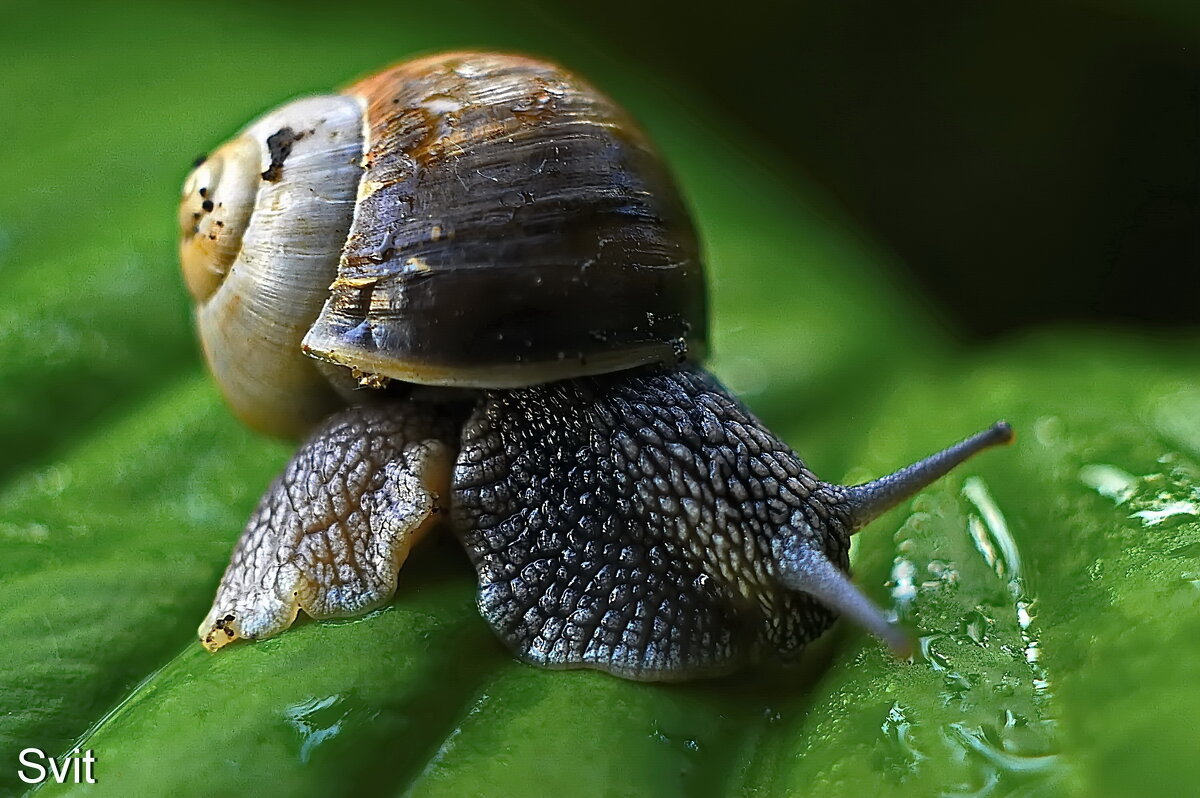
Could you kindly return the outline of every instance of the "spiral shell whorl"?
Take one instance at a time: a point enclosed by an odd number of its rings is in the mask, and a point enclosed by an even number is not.
[[[197,168],[187,181],[181,215],[184,270],[197,302],[197,323],[207,361],[230,405],[247,424],[267,433],[297,437],[327,415],[341,401],[315,363],[301,352],[301,341],[326,299],[349,228],[361,175],[362,109],[352,97],[330,95],[297,100],[263,116]],[[195,239],[209,229],[222,234],[208,241],[214,254],[201,251]],[[243,220],[240,225],[216,226],[223,216]],[[196,218],[192,216],[202,188],[206,190]],[[215,174],[221,179],[212,186],[201,185]]]

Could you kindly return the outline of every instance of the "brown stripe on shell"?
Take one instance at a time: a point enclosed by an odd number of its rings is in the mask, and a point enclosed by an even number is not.
[[[673,182],[645,138],[622,110],[591,86],[556,65],[523,57],[486,53],[451,53],[404,63],[367,78],[347,89],[365,105],[367,146],[356,214],[328,303],[305,342],[306,352],[367,372],[427,383],[506,387],[702,356],[706,337],[704,281],[696,236]]]

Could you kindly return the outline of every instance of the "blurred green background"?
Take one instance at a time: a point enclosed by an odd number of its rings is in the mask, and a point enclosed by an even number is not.
[[[0,5],[0,547],[0,795],[18,794],[17,751],[95,748],[99,783],[77,791],[121,795],[1178,795],[1200,783],[1193,732],[1200,709],[1200,393],[1197,350],[1200,13],[1188,2],[744,4],[715,10],[675,3],[300,3]],[[208,656],[192,638],[246,515],[293,447],[239,429],[202,369],[175,260],[175,202],[189,163],[264,110],[299,94],[326,91],[396,59],[455,46],[540,52],[577,69],[630,108],[660,145],[693,205],[709,256],[716,372],[825,479],[860,480],[889,471],[1005,415],[1020,432],[1015,448],[987,454],[867,530],[854,550],[856,579],[917,631],[922,656],[896,663],[856,629],[838,628],[795,670],[763,669],[728,679],[673,687],[631,684],[598,674],[542,672],[512,663],[475,614],[468,565],[450,541],[413,555],[394,604],[357,622],[302,625],[277,639]]]

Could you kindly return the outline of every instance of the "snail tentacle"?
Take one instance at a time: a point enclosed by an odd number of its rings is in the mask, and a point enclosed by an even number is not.
[[[868,523],[930,485],[970,457],[988,448],[1011,443],[1014,439],[1013,429],[1006,421],[998,421],[990,427],[922,460],[876,480],[852,487],[830,486],[831,490],[842,493],[841,500],[849,510],[852,531],[857,531]]]
[[[813,534],[807,534],[787,534],[777,539],[774,553],[780,568],[780,582],[788,588],[806,593],[816,598],[825,606],[850,619],[886,643],[898,657],[910,657],[912,645],[908,635],[854,585],[845,572],[836,566],[819,550],[802,542]]]

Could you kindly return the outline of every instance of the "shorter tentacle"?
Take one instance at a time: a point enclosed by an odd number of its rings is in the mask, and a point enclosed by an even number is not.
[[[803,542],[812,534],[798,534],[785,529],[783,534],[775,540],[774,552],[779,568],[779,580],[786,587],[809,594],[817,599],[825,606],[847,617],[887,643],[897,656],[906,657],[911,654],[911,641],[901,628],[895,624],[851,582],[846,572],[840,569],[819,549]]]
[[[410,401],[375,406],[350,408],[328,419],[300,449],[258,505],[236,547],[211,609],[198,631],[203,645],[212,652],[238,638],[256,639],[275,635],[291,625],[300,609],[316,619],[356,615],[378,606],[394,593],[398,571],[410,549],[432,523],[447,500],[456,421],[431,405]]]

